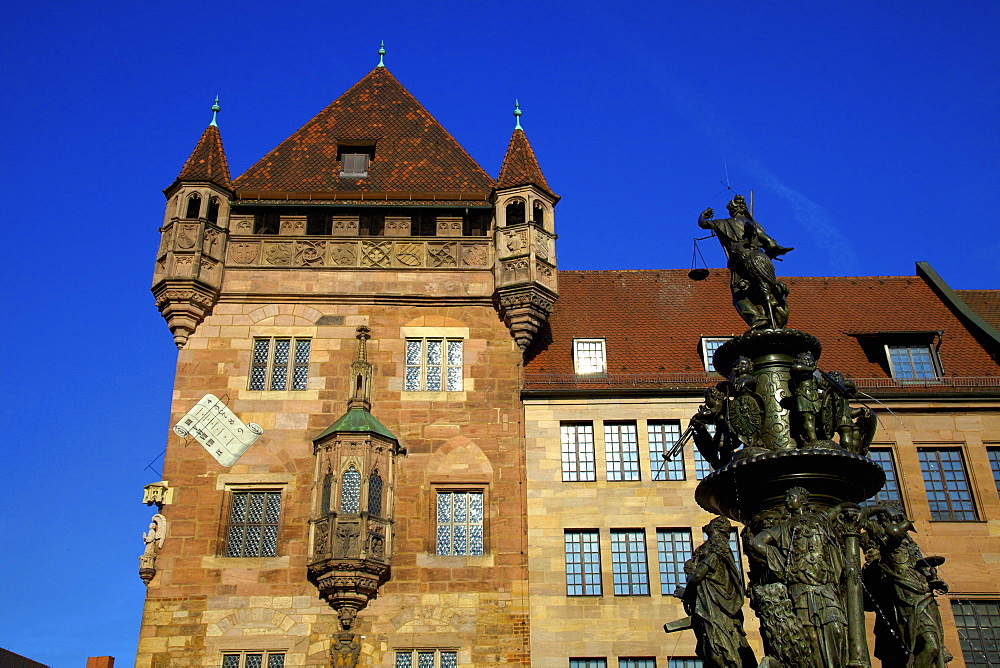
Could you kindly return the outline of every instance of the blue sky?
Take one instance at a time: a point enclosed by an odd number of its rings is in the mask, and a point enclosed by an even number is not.
[[[88,655],[113,654],[121,666],[132,666],[144,592],[136,571],[150,509],[140,504],[142,486],[159,478],[145,467],[165,446],[175,349],[148,291],[166,187],[172,182],[211,116],[209,106],[218,93],[223,110],[218,121],[235,177],[369,71],[384,38],[389,69],[491,174],[496,175],[511,131],[513,98],[522,103],[522,122],[551,186],[563,199],[556,210],[559,264],[564,269],[688,268],[697,216],[707,205],[723,212],[727,187],[755,194],[756,217],[781,244],[797,247],[777,269],[785,275],[913,275],[915,261],[927,261],[955,288],[1000,288],[1000,241],[990,222],[1000,180],[1000,53],[995,42],[1000,23],[998,2],[762,2],[714,0],[650,3],[240,2],[81,3],[7,0],[0,25],[2,219],[7,251],[1,266],[4,340],[3,419],[7,458],[0,490],[0,613],[0,646],[55,666],[81,666]],[[711,266],[724,263],[715,243],[702,247]]]

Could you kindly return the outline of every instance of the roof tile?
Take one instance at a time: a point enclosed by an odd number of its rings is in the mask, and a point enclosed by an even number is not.
[[[216,125],[209,125],[204,132],[195,148],[177,177],[177,181],[209,181],[228,189],[232,188],[229,170],[219,130]]]
[[[554,195],[544,178],[534,153],[523,130],[518,127],[512,134],[501,168],[496,188],[504,188],[532,184],[542,188],[547,192]]]

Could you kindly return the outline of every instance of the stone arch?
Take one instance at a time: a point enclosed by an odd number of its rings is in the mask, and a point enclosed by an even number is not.
[[[184,217],[189,219],[201,217],[202,205],[202,195],[198,192],[191,192],[184,201],[185,207],[185,213]]]
[[[458,435],[451,438],[439,449],[432,456],[426,468],[427,474],[471,474],[492,476],[493,468],[483,451],[470,439],[462,435]]]
[[[438,631],[443,627],[448,627],[455,632],[467,630],[468,623],[471,621],[474,627],[474,620],[452,608],[444,606],[407,606],[389,620],[393,625],[396,633],[419,632],[415,629],[403,629],[407,626],[421,626],[432,627]]]
[[[277,304],[270,304],[258,308],[252,311],[247,315],[254,324],[273,324],[263,322],[268,319],[283,315],[294,316],[294,326],[315,326],[317,322],[324,314],[316,309],[305,305]]]
[[[263,627],[274,627],[276,636],[287,633],[298,623],[293,619],[281,611],[264,608],[243,608],[228,615],[214,624],[208,624],[207,636],[220,635],[241,635],[240,631],[246,629],[259,629]]]
[[[527,205],[525,199],[518,197],[514,197],[504,202],[504,215],[505,225],[514,225],[526,222],[527,218]]]

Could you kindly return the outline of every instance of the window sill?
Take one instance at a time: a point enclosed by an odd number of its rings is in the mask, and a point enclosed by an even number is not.
[[[494,566],[494,559],[492,554],[488,554],[480,556],[446,556],[429,553],[417,553],[416,558],[417,567],[432,568],[490,567]]]
[[[466,391],[404,391],[401,392],[401,401],[466,401],[467,397]]]
[[[304,390],[244,390],[240,391],[238,398],[246,400],[283,400],[288,399],[315,400],[319,398],[319,389],[306,389]]]

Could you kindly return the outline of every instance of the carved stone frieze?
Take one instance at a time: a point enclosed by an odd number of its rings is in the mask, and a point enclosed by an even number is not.
[[[299,240],[295,242],[295,249],[294,264],[298,266],[323,266],[325,262],[326,246],[326,242],[322,241]]]
[[[418,267],[423,265],[423,258],[424,244],[420,243],[397,243],[395,250],[395,259],[398,264],[407,267]]]
[[[432,244],[427,245],[427,254],[430,266],[435,267],[452,267],[456,266],[456,243]]]
[[[250,234],[253,232],[254,224],[254,218],[252,215],[248,216],[232,215],[230,217],[230,224],[235,234]]]
[[[391,266],[392,260],[392,242],[366,241],[361,241],[361,267],[369,267],[386,268]]]
[[[306,216],[280,216],[279,231],[279,235],[284,236],[300,236],[305,234],[306,226]]]
[[[358,236],[359,230],[359,219],[357,216],[349,217],[338,217],[334,216],[332,220],[332,236],[345,236],[354,237]]]
[[[229,244],[229,261],[234,264],[245,265],[253,264],[257,259],[260,252],[260,242],[250,242],[242,241]]]
[[[410,236],[411,226],[410,216],[394,217],[386,216],[384,224],[384,235],[387,237],[406,237]]]
[[[191,250],[196,246],[198,238],[198,225],[190,224],[183,224],[178,227],[175,247],[180,250]]]
[[[356,266],[358,260],[357,247],[356,243],[333,243],[330,254],[331,263],[336,266]]]
[[[463,265],[473,267],[483,267],[488,265],[489,261],[489,248],[484,244],[479,244],[475,245],[465,245],[461,253]]]
[[[203,244],[203,253],[212,257],[217,258],[221,256],[221,250],[224,238],[223,233],[212,228],[206,228]]]
[[[265,243],[263,257],[265,264],[272,265],[286,265],[290,264],[292,256],[292,246],[289,241],[288,243]]]

